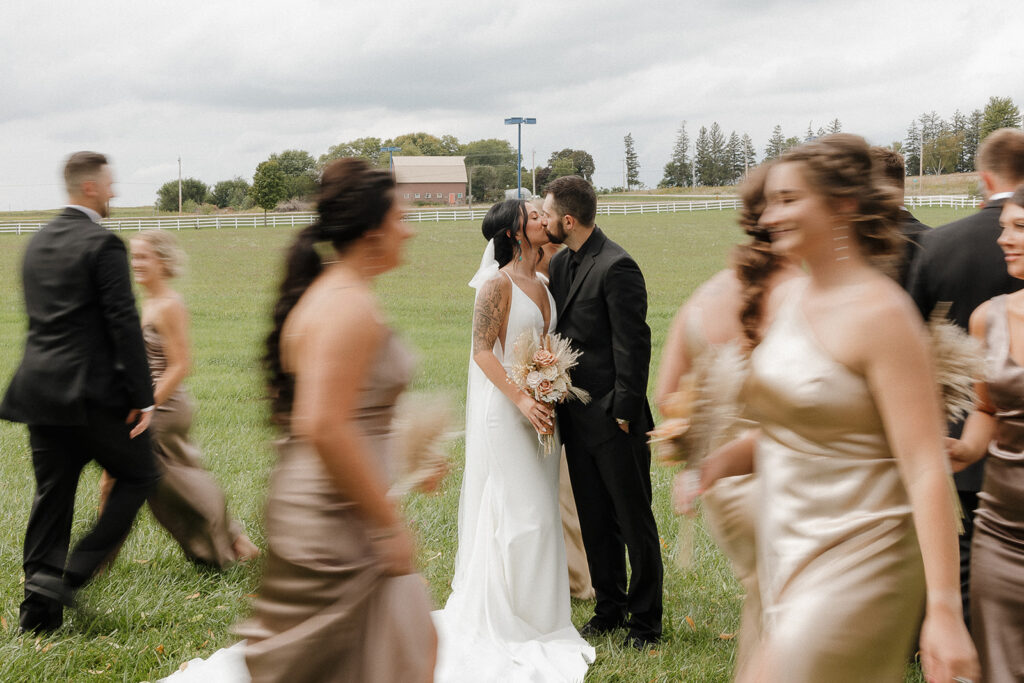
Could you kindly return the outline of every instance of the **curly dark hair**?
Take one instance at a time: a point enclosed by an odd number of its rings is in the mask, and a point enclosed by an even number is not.
[[[785,257],[772,250],[769,232],[758,224],[766,204],[764,190],[766,176],[774,162],[767,162],[749,171],[740,188],[742,205],[738,222],[750,238],[748,242],[735,246],[731,254],[731,262],[742,287],[742,303],[740,318],[744,335],[750,347],[756,346],[761,340],[759,329],[763,313],[765,297],[769,278],[785,264]]]
[[[881,179],[874,165],[869,145],[861,136],[841,133],[826,136],[790,149],[780,157],[779,163],[799,163],[803,165],[805,180],[834,207],[842,200],[854,200],[856,208],[846,215],[861,249],[875,265],[888,274],[895,276],[904,243],[898,230],[900,207],[903,199],[898,191]]]
[[[273,328],[266,338],[263,364],[267,373],[268,389],[275,421],[290,413],[294,397],[294,377],[282,367],[280,356],[281,333],[285,320],[301,297],[323,269],[322,259],[316,248],[316,243],[329,242],[336,251],[342,251],[369,231],[380,226],[394,202],[395,180],[388,171],[376,168],[363,159],[347,158],[330,163],[321,174],[318,202],[318,220],[298,233],[288,250],[285,259],[285,272],[272,313]]]

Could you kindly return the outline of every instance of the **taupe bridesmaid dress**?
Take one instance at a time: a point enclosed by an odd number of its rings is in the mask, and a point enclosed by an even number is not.
[[[1006,301],[1004,294],[991,300],[986,321],[986,342],[987,386],[991,403],[995,406],[996,431],[989,447],[984,479],[975,516],[975,532],[972,540],[970,597],[972,634],[977,647],[985,683],[1008,683],[1024,681],[1024,369],[1011,358]]]
[[[763,429],[755,455],[760,508],[757,515],[757,559],[764,615],[759,664],[766,669],[759,680],[814,683],[901,681],[922,619],[925,597],[923,566],[908,496],[887,441],[882,422],[865,378],[839,363],[820,345],[801,310],[805,283],[791,291],[761,344],[752,352],[751,373],[744,390],[747,414]]]
[[[702,494],[704,517],[710,535],[729,560],[735,575],[745,590],[738,638],[735,671],[740,672],[756,649],[760,639],[761,605],[756,563],[755,528],[756,500],[755,476],[750,474],[721,479]],[[688,314],[685,324],[684,342],[692,367],[702,355],[716,351],[706,338],[701,320],[704,311],[694,306]],[[716,437],[709,446],[709,452],[740,436],[745,431],[756,426],[748,420],[738,419],[732,427]]]
[[[251,618],[237,627],[236,632],[247,639],[245,658],[254,682],[289,681],[403,683],[429,680],[433,665],[434,635],[425,583],[419,574],[388,578],[373,551],[367,524],[334,485],[315,449],[306,441],[287,436],[277,443],[279,458],[271,477],[266,514],[267,552],[265,570]],[[396,400],[408,382],[412,371],[412,356],[391,333],[382,346],[359,397],[355,419],[374,458],[383,484],[390,481],[389,465],[392,447],[391,424]]]
[[[149,507],[157,521],[171,533],[190,560],[224,569],[237,559],[231,545],[243,531],[241,526],[228,515],[225,497],[220,487],[203,465],[201,452],[189,437],[195,405],[183,384],[179,386],[173,394],[155,409],[151,424],[151,441],[163,474],[161,481],[148,499]],[[143,326],[143,337],[154,385],[162,376],[167,365],[163,339],[151,323]]]

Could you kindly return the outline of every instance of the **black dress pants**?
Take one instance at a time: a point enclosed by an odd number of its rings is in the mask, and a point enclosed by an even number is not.
[[[585,447],[573,429],[585,429],[586,425],[575,425],[563,418],[562,425],[568,466],[589,567],[596,594],[595,617],[606,624],[625,622],[632,634],[650,638],[659,638],[662,631],[662,597],[663,569],[659,537],[651,505],[650,451],[645,439],[620,432],[613,438],[597,446]],[[627,552],[631,574],[627,591],[626,556]]]
[[[33,590],[33,586],[61,584],[73,591],[87,582],[103,562],[125,539],[139,509],[160,477],[147,433],[129,439],[130,425],[125,424],[126,412],[92,405],[88,410],[86,426],[28,425],[37,488],[28,521],[24,549],[25,597],[20,610],[20,625],[26,629],[55,629],[62,623],[62,606],[55,598]],[[95,460],[117,480],[104,509],[93,528],[80,540],[68,557],[75,495],[81,471],[90,460]]]

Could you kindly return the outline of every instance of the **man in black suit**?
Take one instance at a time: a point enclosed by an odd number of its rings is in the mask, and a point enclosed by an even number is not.
[[[570,247],[557,254],[550,263],[551,288],[558,312],[557,331],[583,353],[572,373],[573,383],[590,392],[591,403],[567,402],[558,408],[559,421],[597,603],[594,616],[580,631],[585,636],[601,634],[626,625],[629,629],[627,644],[639,649],[659,641],[662,629],[662,564],[659,538],[651,506],[650,454],[646,434],[654,424],[646,396],[651,349],[650,331],[646,322],[647,296],[643,275],[634,260],[595,225],[596,196],[591,185],[578,176],[560,177],[547,186],[543,209],[550,240]],[[627,593],[626,550],[632,572]]]
[[[977,306],[995,296],[1019,290],[1024,284],[1007,273],[1003,252],[997,243],[1001,231],[999,217],[1005,200],[1024,179],[1024,131],[1006,128],[994,132],[984,139],[978,150],[977,168],[986,193],[985,206],[976,213],[928,232],[922,238],[922,251],[912,270],[908,290],[926,320],[939,302],[951,302],[947,318],[967,331],[970,315]],[[984,459],[956,475],[955,479],[963,511],[965,532],[960,538],[961,585],[965,619],[970,615],[968,601],[970,546],[973,529],[973,514],[977,506],[977,494],[982,485]],[[962,429],[962,422],[949,425],[950,436],[959,437]]]
[[[900,231],[906,242],[902,260],[899,265],[898,280],[904,288],[908,287],[910,274],[914,263],[921,250],[920,240],[929,227],[916,219],[904,205],[900,206]],[[870,151],[875,167],[884,180],[899,191],[901,199],[905,192],[905,164],[903,156],[886,147],[872,146]]]
[[[159,478],[146,430],[154,403],[150,376],[123,242],[98,223],[108,212],[108,202],[113,196],[111,171],[103,154],[80,152],[70,156],[64,171],[70,206],[29,240],[24,259],[22,275],[28,326],[24,356],[0,406],[0,418],[27,424],[37,487],[28,522],[24,548],[25,597],[19,610],[21,630],[54,630],[63,623],[63,605],[70,605],[76,592],[124,540],[138,510]],[[99,520],[68,555],[75,493],[81,470],[93,458],[117,480]]]

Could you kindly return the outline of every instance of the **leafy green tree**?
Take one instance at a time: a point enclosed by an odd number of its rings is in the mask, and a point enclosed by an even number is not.
[[[777,158],[786,150],[786,139],[782,131],[781,125],[776,125],[768,142],[765,149],[764,160],[766,161]]]
[[[957,133],[947,130],[938,134],[934,139],[925,139],[924,152],[924,163],[926,173],[937,175],[947,172],[951,172],[955,168],[958,161],[963,143],[963,133]]]
[[[592,183],[592,178],[595,168],[593,157],[586,151],[566,148],[556,152],[552,153],[548,161],[548,165],[554,170],[556,161],[567,160],[571,161],[572,172],[564,175],[579,175],[587,181]]]
[[[191,200],[197,205],[204,203],[209,193],[209,187],[200,180],[193,178],[184,178],[181,185],[181,195],[182,203]],[[165,183],[157,190],[157,208],[161,211],[177,211],[179,207],[178,200],[178,180],[173,180]]]
[[[982,140],[997,129],[1004,128],[1021,128],[1021,112],[1010,97],[1001,98],[993,96],[989,100],[984,109],[980,130],[980,139]]]
[[[215,184],[210,194],[210,201],[219,208],[229,208],[241,209],[250,188],[249,183],[241,177],[236,177],[232,179],[220,181]]]
[[[317,163],[320,170],[332,161],[343,158],[363,158],[378,166],[382,166],[388,164],[388,153],[381,151],[382,143],[380,138],[372,137],[362,137],[348,142],[344,142],[331,146],[328,151],[320,156]]]
[[[627,190],[640,186],[639,177],[639,165],[633,137],[630,132],[624,138],[627,189]]]
[[[673,148],[670,160],[665,166],[663,178],[658,187],[682,187],[689,186],[692,181],[692,167],[689,157],[689,140],[686,128],[686,121],[684,120],[679,128]]]
[[[457,156],[461,154],[461,145],[456,137],[451,135],[443,135],[440,140],[442,149],[444,150],[444,154],[450,156]]]
[[[266,224],[266,212],[276,207],[279,202],[287,198],[286,177],[278,162],[274,160],[268,160],[259,164],[254,175],[252,186],[250,190],[250,195],[257,206],[263,208],[265,215],[265,226]]]
[[[395,155],[412,156],[446,156],[445,146],[441,139],[424,132],[416,132],[402,135],[384,142],[384,146],[396,146],[402,149]]]
[[[270,155],[268,160],[276,162],[285,177],[285,198],[306,197],[315,193],[317,184],[317,167],[316,162],[310,154],[303,150],[292,149]]]

